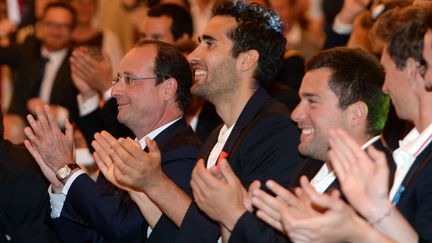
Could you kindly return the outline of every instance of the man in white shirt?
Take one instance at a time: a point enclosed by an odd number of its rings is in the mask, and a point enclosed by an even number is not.
[[[183,117],[183,112],[190,97],[189,89],[192,83],[192,74],[189,64],[183,54],[169,44],[157,41],[143,41],[125,55],[120,64],[118,76],[113,80],[112,96],[116,99],[118,107],[118,120],[132,130],[140,144],[130,139],[115,140],[108,132],[97,133],[93,145],[98,152],[94,155],[97,162],[108,155],[98,148],[104,147],[107,151],[119,146],[126,141],[130,141],[131,149],[146,150],[157,143],[162,154],[158,172],[162,173],[186,193],[191,194],[189,183],[191,171],[198,155],[200,142]],[[98,164],[105,177],[100,175],[96,183],[76,166],[73,154],[72,129],[69,123],[66,123],[66,134],[62,134],[52,121],[52,116],[47,108],[44,113],[39,107],[37,111],[37,121],[31,116],[27,116],[32,128],[26,128],[26,134],[29,139],[24,143],[36,159],[51,184],[49,190],[51,206],[51,215],[62,239],[68,242],[113,242],[141,242],[145,240],[148,226],[154,228],[161,217],[160,211],[149,201],[142,207],[138,208],[132,200],[143,202],[147,198],[144,193],[131,190],[116,183],[111,166],[112,161]],[[164,234],[153,232],[147,242],[162,242],[175,235],[177,228],[174,224],[165,223],[161,229]],[[129,195],[115,186],[133,193]]]
[[[17,114],[23,117],[30,112],[34,113],[35,106],[42,104],[50,104],[55,111],[58,120],[61,124],[67,117],[77,115],[77,103],[75,98],[77,91],[72,82],[70,73],[68,56],[70,55],[71,33],[76,21],[75,12],[68,4],[62,3],[50,3],[46,7],[41,18],[37,24],[38,28],[38,36],[29,36],[23,44],[16,44],[6,47],[0,48],[0,63],[9,65],[15,72],[15,77],[11,104],[8,112]]]
[[[414,129],[410,131],[400,143],[400,147],[392,153],[397,167],[394,182],[391,186],[389,198],[397,207],[415,229],[421,239],[428,241],[432,240],[432,195],[432,160],[431,156],[432,150],[432,111],[431,107],[432,101],[432,92],[426,88],[425,71],[430,69],[430,65],[426,67],[424,59],[429,61],[426,48],[424,58],[422,54],[424,44],[423,39],[428,28],[427,22],[432,18],[432,9],[418,7],[408,7],[403,9],[395,10],[383,14],[373,27],[372,32],[376,43],[381,43],[383,48],[381,62],[386,71],[386,79],[382,90],[389,94],[399,117],[414,124]]]

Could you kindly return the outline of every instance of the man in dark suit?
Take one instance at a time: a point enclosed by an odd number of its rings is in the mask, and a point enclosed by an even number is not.
[[[110,63],[105,60],[93,60],[92,56],[82,48],[74,50],[71,64],[72,72],[74,76],[74,81],[80,92],[78,98],[81,118],[77,119],[77,125],[86,138],[89,145],[93,139],[94,133],[105,129],[111,133],[114,137],[119,137],[130,136],[131,132],[123,125],[119,124],[116,118],[117,110],[117,106],[111,95],[111,71]],[[145,19],[144,19],[139,27],[139,34],[141,39],[150,40],[159,40],[177,46],[187,41],[191,41],[193,30],[192,18],[189,12],[182,7],[175,4],[159,4],[150,8]],[[197,109],[202,112],[196,117],[197,123],[192,127],[202,142],[214,128],[221,123],[219,118],[211,105],[207,104],[204,105],[192,99],[185,113],[185,118],[189,122],[196,113]],[[105,100],[104,106],[99,109],[99,102],[97,93],[102,94]],[[199,108],[195,105],[199,103]]]
[[[191,89],[192,93],[214,104],[217,112],[224,124],[215,129],[207,140],[200,157],[204,158],[206,163],[199,161],[197,166],[208,176],[213,177],[206,168],[214,168],[219,158],[224,157],[228,159],[241,181],[237,186],[246,188],[254,179],[265,180],[272,178],[285,185],[289,184],[300,162],[300,158],[296,148],[298,140],[298,131],[290,121],[289,116],[290,112],[284,105],[272,99],[262,87],[274,77],[284,52],[285,41],[279,19],[276,15],[257,5],[248,5],[242,2],[220,1],[213,10],[214,15],[200,37],[200,44],[188,57],[195,74],[195,82]],[[219,225],[208,218],[198,207],[191,197],[184,193],[172,182],[157,172],[158,158],[144,158],[138,163],[128,160],[122,160],[115,164],[117,170],[130,176],[117,178],[122,183],[145,191],[152,201],[161,208],[166,220],[172,221],[180,228],[175,242],[216,242],[220,234]],[[134,175],[134,170],[144,171],[143,181]],[[150,150],[150,153],[157,153],[157,150]]]
[[[423,47],[431,44],[424,43],[423,37],[430,26],[432,15],[431,9],[418,7],[409,7],[402,9],[392,10],[383,14],[372,29],[374,36],[383,46],[381,62],[386,71],[386,80],[383,86],[383,90],[390,95],[399,118],[412,122],[414,127],[400,143],[400,147],[392,154],[397,166],[394,183],[391,188],[389,197],[416,231],[422,241],[432,241],[432,193],[432,159],[431,155],[432,147],[432,121],[431,112],[432,93],[426,87],[430,77],[430,56],[422,54]],[[423,60],[428,60],[426,67]]]
[[[328,163],[329,159],[327,153],[330,146],[328,140],[328,132],[334,128],[341,128],[350,133],[358,144],[363,144],[364,148],[371,145],[385,152],[391,159],[391,152],[381,144],[380,135],[385,123],[390,99],[380,90],[384,80],[384,73],[380,67],[378,60],[360,49],[336,48],[320,52],[309,60],[306,66],[306,73],[299,91],[301,101],[290,116],[298,125],[302,132],[298,148],[301,154],[308,157],[304,162],[290,188],[298,185],[300,176],[306,175],[318,192],[329,192],[333,189],[340,187],[331,167]],[[266,225],[251,213],[245,212],[238,221],[231,234],[230,242],[289,242],[287,236]],[[301,200],[292,200],[290,208],[298,214],[307,217],[312,210],[306,205],[302,205]],[[264,204],[257,203],[257,208],[262,210]],[[249,192],[259,190],[255,184]],[[273,226],[274,226],[268,218],[263,220]],[[394,168],[393,161],[389,160],[390,167]],[[288,194],[292,194],[286,190],[281,189]],[[282,228],[277,229],[283,233]]]
[[[15,77],[11,103],[8,112],[17,114],[24,118],[30,112],[34,112],[34,108],[35,104],[45,103],[52,105],[58,116],[59,120],[63,120],[69,116],[77,115],[77,104],[76,99],[77,91],[72,82],[69,65],[70,45],[71,33],[75,23],[75,12],[68,4],[62,3],[50,3],[45,9],[42,17],[38,24],[38,30],[35,36],[28,37],[26,41],[20,45],[16,44],[6,47],[0,47],[0,63],[9,65],[12,69]]]
[[[25,131],[31,141],[26,141],[26,146],[30,150],[51,183],[50,192],[52,210],[51,215],[62,238],[68,242],[82,242],[86,241],[99,242],[113,241],[118,242],[141,242],[147,239],[147,227],[154,228],[158,223],[161,214],[158,208],[141,192],[132,190],[117,183],[113,175],[112,162],[125,154],[113,154],[113,149],[126,145],[128,149],[149,150],[158,143],[161,153],[160,171],[186,193],[190,193],[189,183],[191,171],[198,155],[200,142],[182,116],[190,95],[189,91],[192,81],[191,69],[185,57],[171,45],[157,41],[142,41],[121,60],[118,76],[114,80],[113,93],[118,105],[118,120],[132,130],[139,141],[140,146],[131,139],[115,139],[106,132],[95,134],[96,141],[92,143],[96,151],[95,158],[105,177],[100,176],[96,183],[78,169],[74,164],[71,138],[64,135],[54,126],[49,112],[38,111],[38,121],[28,118],[32,128]],[[165,222],[162,227],[164,234],[151,234],[148,242],[163,242],[168,237],[173,237],[177,229],[173,223]],[[131,193],[128,195],[111,185],[109,181]],[[70,135],[71,129],[68,123],[66,134]],[[104,160],[111,155],[113,160]],[[137,206],[133,201],[142,203]],[[146,152],[144,156],[153,156]]]
[[[59,242],[55,232],[51,225],[47,223],[49,200],[46,190],[47,184],[40,172],[34,160],[24,147],[16,145],[7,140],[3,139],[3,115],[0,111],[0,242]]]

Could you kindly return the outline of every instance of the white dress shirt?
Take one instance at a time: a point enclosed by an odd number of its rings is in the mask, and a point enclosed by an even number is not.
[[[220,154],[221,154],[222,150],[232,131],[235,124],[233,125],[229,128],[224,124],[219,133],[218,139],[211,152],[207,161],[207,170],[216,164]]]
[[[334,171],[330,171],[329,167],[328,167],[327,163],[325,163],[311,181],[311,185],[315,188],[316,191],[320,193],[324,193],[327,189],[333,182],[336,178]],[[361,149],[365,149],[369,146],[375,142],[380,139],[380,136],[375,136],[362,145]]]
[[[432,140],[432,123],[420,134],[416,128],[412,129],[408,134],[403,140],[399,142],[400,147],[393,152],[393,157],[396,164],[396,170],[393,184],[391,188],[389,196],[389,200],[393,200],[402,183],[404,179],[418,155],[429,145]]]

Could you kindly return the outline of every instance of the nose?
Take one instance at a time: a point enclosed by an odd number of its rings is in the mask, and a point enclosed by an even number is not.
[[[118,82],[112,86],[112,88],[111,93],[112,97],[117,98],[121,96],[123,92],[123,88],[124,89],[123,85],[121,81]]]
[[[302,102],[300,102],[291,113],[291,119],[295,122],[299,122],[304,115],[304,108],[302,106]]]
[[[196,61],[201,59],[199,53],[201,52],[199,51],[200,45],[198,45],[192,52],[188,54],[187,58],[190,63],[192,64]]]

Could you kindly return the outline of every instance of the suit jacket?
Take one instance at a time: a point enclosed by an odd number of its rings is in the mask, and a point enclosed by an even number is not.
[[[432,175],[432,143],[429,144],[417,157],[402,183],[406,190],[401,195],[400,199],[396,206],[416,231],[421,239],[420,242],[432,242]]]
[[[27,108],[27,101],[32,98],[38,97],[41,84],[41,80],[45,61],[41,54],[42,43],[38,39],[30,37],[21,45],[13,45],[6,47],[0,47],[0,63],[10,66],[13,71],[14,75],[13,93],[11,103],[9,108],[9,112],[25,117],[29,112]],[[54,81],[53,87],[51,92],[50,103],[62,106],[68,109],[72,118],[78,114],[78,110],[76,98],[78,92],[71,79],[69,59],[70,50],[59,68]]]
[[[214,105],[206,101],[205,100],[204,106],[203,104],[202,110],[198,117],[198,120],[195,132],[202,142],[205,142],[207,138],[216,127],[223,123],[219,116],[217,114]]]
[[[246,242],[258,242],[256,243],[265,242],[291,242],[288,237],[260,220],[253,213],[245,212],[238,221],[233,230],[230,237],[229,242],[235,243]],[[325,162],[308,158],[303,163],[303,165],[297,174],[290,188],[294,189],[295,187],[299,187],[299,178],[304,175],[310,180],[315,176],[324,164]],[[390,170],[390,186],[392,183],[395,170],[395,165],[393,160],[391,151],[388,149],[379,140],[373,143],[373,146],[377,149],[385,152],[388,162]],[[340,185],[336,179],[327,189],[326,192],[329,192],[335,189],[340,189]]]
[[[147,223],[135,203],[126,195],[119,190],[111,191],[107,181],[102,178],[98,179],[97,184],[85,174],[77,177],[70,188],[60,218],[54,219],[55,225],[58,230],[60,235],[65,242],[140,242],[145,241],[146,237]],[[189,184],[191,172],[197,159],[200,146],[200,142],[192,130],[186,123],[184,119],[180,119],[160,133],[154,140],[157,142],[161,151],[161,162],[163,172],[187,193],[191,193]],[[164,235],[154,234],[148,242],[161,242],[161,239],[156,237],[174,237],[177,230],[174,223],[164,221],[158,226],[163,225]]]
[[[292,179],[300,164],[301,159],[297,150],[299,135],[298,129],[291,123],[289,110],[282,104],[273,99],[262,89],[258,89],[250,99],[241,113],[223,149],[228,155],[227,159],[237,176],[238,176],[244,187],[248,188],[253,181],[257,179],[263,182],[269,179],[273,179],[284,185],[290,184]],[[219,225],[208,218],[204,213],[200,211],[195,203],[192,203],[188,209],[179,231],[176,242],[216,242],[219,236]],[[207,159],[209,154],[216,142],[221,127],[218,127],[208,139],[201,153],[201,157]]]
[[[60,242],[52,226],[48,223],[49,198],[46,190],[48,186],[36,163],[24,147],[13,144],[8,141],[3,139],[3,118],[0,111],[0,243],[5,242]],[[8,235],[10,240],[6,239]]]

